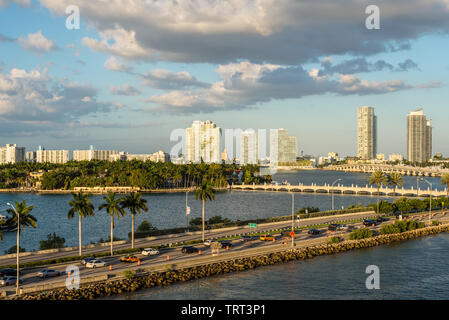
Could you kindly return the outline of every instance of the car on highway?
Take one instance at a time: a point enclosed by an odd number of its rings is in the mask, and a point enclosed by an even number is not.
[[[98,260],[94,259],[96,260],[92,260],[85,264],[86,268],[91,268],[104,267],[108,264],[102,260]]]
[[[262,241],[272,241],[274,240],[274,236],[269,234],[266,234],[262,235],[258,238]]]
[[[317,235],[321,233],[321,231],[317,229],[313,228],[309,230],[308,233],[310,236]]]
[[[379,223],[381,223],[390,220],[387,218],[383,217],[379,217],[375,220]]]
[[[281,233],[281,237],[291,237],[291,232],[293,231],[289,230],[283,230]],[[296,230],[295,232],[294,230],[295,236],[299,234],[300,232],[300,230]]]
[[[211,240],[205,240],[203,244],[206,246],[211,246],[211,245],[213,241]]]
[[[345,224],[340,224],[339,226],[339,230],[346,231],[348,231],[350,228],[351,227]]]
[[[230,241],[224,240],[223,241],[219,241],[221,244],[222,248],[226,248],[226,247],[230,248],[232,247],[232,243]]]
[[[184,246],[181,251],[183,252],[181,253],[186,253],[190,254],[191,253],[195,253],[199,251],[199,249],[195,247],[191,246]]]
[[[11,276],[15,276],[17,275],[17,271],[16,269],[8,268],[2,268],[4,269],[0,269],[0,277]],[[20,272],[19,270],[19,274],[22,274],[21,270]]]
[[[340,227],[339,224],[331,224],[328,226],[328,230],[331,231],[335,231],[339,230]]]
[[[258,237],[253,236],[243,235],[240,240],[245,242],[248,241],[253,241],[258,239]]]
[[[7,276],[1,279],[0,280],[0,286],[3,286],[16,285],[17,279],[17,277],[15,276]],[[23,282],[23,281],[20,277],[19,279],[19,284],[22,284]]]
[[[128,255],[128,256],[123,257],[119,260],[122,262],[134,263],[135,262],[141,262],[141,259],[136,256],[132,255]]]
[[[372,226],[374,223],[374,226],[378,225],[380,223],[376,220],[372,219],[364,219],[363,224],[365,226]]]
[[[85,258],[80,261],[82,265],[85,265],[89,262],[93,260],[97,260],[96,259],[95,257],[87,257]]]
[[[65,273],[57,270],[51,269],[43,269],[37,273],[37,276],[41,278],[46,278],[59,276]]]
[[[154,255],[158,255],[160,254],[159,250],[152,248],[145,248],[141,253],[142,255],[149,256]]]

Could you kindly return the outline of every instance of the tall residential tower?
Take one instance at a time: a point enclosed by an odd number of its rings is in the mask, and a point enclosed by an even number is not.
[[[202,160],[206,163],[221,163],[221,128],[216,126],[216,124],[209,120],[205,121],[193,121],[192,126],[186,129],[185,148],[185,161],[188,162],[198,163]]]
[[[363,160],[370,160],[375,158],[377,153],[377,118],[374,113],[374,108],[367,106],[363,106],[358,108],[358,157]]]
[[[297,140],[295,136],[288,136],[288,131],[284,129],[280,128],[281,129],[270,129],[270,167],[283,166],[288,166],[296,163],[297,149]]]
[[[407,160],[411,162],[425,162],[431,159],[432,149],[432,132],[431,121],[427,118],[422,109],[418,109],[409,113],[407,117]]]

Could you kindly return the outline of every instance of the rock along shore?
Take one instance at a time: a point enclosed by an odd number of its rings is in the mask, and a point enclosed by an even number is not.
[[[381,235],[375,237],[359,240],[348,240],[334,244],[323,244],[315,246],[288,250],[269,254],[237,259],[176,270],[171,270],[169,265],[167,265],[167,271],[136,276],[132,279],[127,279],[102,282],[87,285],[76,290],[62,289],[30,295],[25,295],[11,298],[22,300],[81,300],[92,299],[130,292],[142,289],[160,286],[164,286],[179,282],[185,282],[191,280],[229,273],[248,270],[263,266],[308,259],[318,256],[343,252],[355,249],[368,248],[400,241],[415,239],[421,237],[449,231],[449,223],[437,226],[432,226],[397,234]]]

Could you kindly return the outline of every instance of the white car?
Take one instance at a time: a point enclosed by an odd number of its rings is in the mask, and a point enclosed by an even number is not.
[[[206,246],[211,246],[212,242],[212,240],[206,240],[206,242],[205,240],[203,244]]]
[[[54,277],[59,276],[63,274],[63,272],[57,270],[51,269],[45,269],[38,272],[37,276],[41,278],[43,278]]]
[[[161,253],[157,250],[153,248],[148,248],[144,249],[141,253],[141,254],[146,256],[157,255]]]
[[[87,262],[85,266],[87,267],[85,268],[93,268],[100,267],[104,267],[106,266],[106,262],[105,262],[101,260],[92,260],[88,262]]]

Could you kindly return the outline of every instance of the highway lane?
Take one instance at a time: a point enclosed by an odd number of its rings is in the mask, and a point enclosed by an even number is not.
[[[197,257],[211,256],[211,248],[202,244],[194,245],[201,250],[202,254],[195,253],[191,254],[185,254],[181,252],[181,247],[175,248],[166,248],[160,250],[160,255],[146,257],[140,254],[135,255],[143,259],[140,268],[146,268],[160,265],[164,266],[187,262],[195,263]],[[93,269],[87,268],[77,261],[55,265],[50,268],[61,271],[65,271],[68,266],[75,265],[80,269],[80,277],[85,277],[96,276],[109,273],[118,276],[122,276],[124,271],[138,268],[136,263],[124,263],[119,261],[123,255],[108,257],[101,259],[113,267],[111,272],[108,267],[104,267]],[[250,241],[243,241],[239,239],[232,241],[232,247],[227,251],[223,248],[220,254],[233,253],[240,252],[244,255],[250,253],[250,250],[272,246],[274,241],[262,241],[258,240]],[[46,283],[52,283],[65,281],[65,276],[46,279],[41,279],[37,277],[37,272],[45,268],[41,267],[23,269],[22,279],[24,280],[22,288],[25,288]],[[328,235],[326,233],[327,228],[319,228],[322,234],[314,236],[307,235],[307,230],[297,230],[297,235],[295,241],[296,247],[305,246],[306,240],[315,239],[321,239],[324,243],[330,236],[338,236],[347,237],[351,230],[334,232]],[[445,222],[449,221],[449,216],[443,217],[439,214],[431,219],[439,219]],[[392,219],[370,229],[380,229],[384,224],[393,223],[394,219]],[[353,228],[359,228],[363,225],[358,221],[357,223],[347,224]],[[277,235],[275,244],[279,244],[281,239],[280,234]],[[8,288],[2,288],[10,291],[15,289],[13,285]],[[292,239],[288,239],[286,246],[289,247]],[[424,218],[424,223],[428,220]],[[169,255],[169,260],[166,259]]]
[[[256,228],[240,227],[242,228],[231,230],[221,229],[207,230],[205,235],[206,239],[214,239],[228,237],[237,234],[244,234],[264,232],[274,229],[291,227],[291,221],[261,224]],[[166,246],[172,244],[197,240],[201,240],[201,234],[184,233],[182,234],[176,234],[171,237],[167,236],[161,236],[154,240],[142,239],[136,239],[135,244],[135,248],[140,248],[160,246]],[[358,213],[303,219],[299,221],[295,220],[295,227],[303,227],[318,224],[325,224],[342,221],[367,218],[376,214],[373,212]],[[69,257],[74,256],[78,256],[78,249],[75,250],[27,256],[20,257],[20,262],[23,263]],[[93,248],[83,248],[82,255],[88,255],[109,252],[110,246],[97,246]],[[0,259],[0,266],[16,264],[16,257]],[[114,251],[132,248],[130,242],[123,244],[114,244]]]

